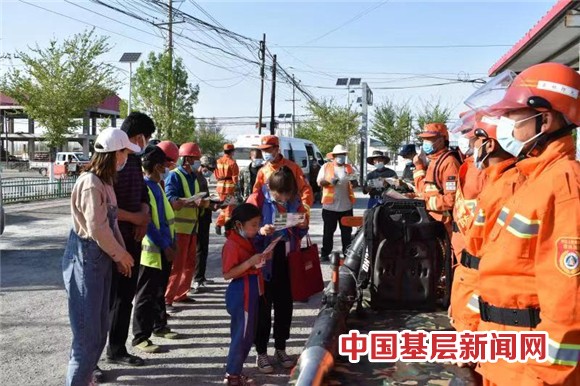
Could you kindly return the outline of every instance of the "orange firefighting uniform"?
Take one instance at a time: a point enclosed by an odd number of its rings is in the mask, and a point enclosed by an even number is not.
[[[472,157],[467,157],[459,169],[457,190],[453,210],[453,231],[451,239],[455,259],[454,270],[456,275],[462,269],[457,265],[461,260],[461,256],[465,246],[465,235],[473,219],[475,207],[477,204],[477,197],[481,190],[484,184],[486,174],[477,168]],[[452,303],[454,299],[452,291],[450,316],[454,319],[457,317],[453,313],[458,307]],[[464,303],[461,308],[464,308],[466,303]]]
[[[264,166],[259,169],[253,189],[253,194],[261,190],[263,185],[267,184],[269,178],[271,174],[279,169],[283,166],[287,166],[293,172],[301,199],[302,204],[306,210],[307,216],[309,216],[311,207],[314,200],[312,188],[305,179],[302,169],[294,162],[286,159],[280,154],[274,162],[267,162]]]
[[[217,166],[214,174],[217,180],[217,185],[216,189],[221,201],[225,200],[229,196],[233,196],[235,192],[235,187],[238,182],[239,168],[236,162],[231,155],[225,154],[217,160]],[[217,219],[216,224],[218,226],[224,226],[226,221],[230,218],[235,205],[229,205],[221,211]]]
[[[474,215],[470,218],[463,234],[464,250],[460,251],[458,258],[459,263],[454,272],[451,299],[451,315],[455,329],[459,331],[468,330],[475,331],[479,321],[479,314],[467,307],[468,303],[476,288],[478,279],[479,252],[483,241],[488,236],[501,208],[498,203],[510,197],[515,190],[517,173],[514,167],[515,160],[513,158],[487,168],[483,171],[485,183],[477,199],[476,206],[473,210]]]
[[[418,196],[426,201],[426,208],[434,219],[443,223],[448,231],[450,238],[452,231],[452,212],[455,201],[460,163],[453,155],[447,155],[441,162],[436,161],[450,150],[444,149],[428,157],[430,161],[429,165],[425,171],[424,166],[420,164],[416,166],[413,176]],[[435,172],[436,166],[438,170]]]
[[[517,170],[525,180],[513,195],[503,202],[496,222],[481,250],[478,285],[480,318],[479,331],[518,331],[527,330],[548,332],[548,361],[541,363],[531,359],[526,363],[509,363],[501,359],[497,363],[481,362],[477,369],[487,384],[518,386],[556,385],[565,386],[580,385],[580,369],[578,365],[580,352],[580,164],[574,160],[575,150],[572,135],[551,141],[539,156],[525,159],[516,164]],[[498,322],[498,309],[491,309],[489,305],[503,309],[503,320]],[[517,313],[518,327],[513,324]],[[471,304],[477,307],[477,300]],[[522,324],[532,324],[523,328]]]

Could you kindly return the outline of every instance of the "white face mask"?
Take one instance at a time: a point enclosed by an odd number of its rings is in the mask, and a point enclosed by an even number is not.
[[[463,136],[458,139],[458,147],[460,151],[463,155],[469,155],[468,153],[472,152],[471,151],[469,138]]]
[[[165,168],[164,172],[160,174],[161,179],[164,180],[167,178],[170,172],[170,169],[166,167]]]
[[[275,156],[271,153],[264,152],[263,155],[263,157],[266,162],[270,162],[274,160]]]
[[[382,162],[379,162],[375,163],[375,165],[376,169],[381,170],[384,168],[384,163]]]
[[[335,157],[336,161],[338,165],[344,165],[346,160],[346,156],[342,155],[339,155]]]
[[[252,163],[253,166],[256,167],[262,166],[263,162],[263,159],[259,158],[257,158],[253,160]]]
[[[479,153],[482,148],[487,144],[487,140],[479,147],[474,147],[473,152],[473,157],[475,165],[478,170],[482,170],[485,168],[483,162],[488,158],[489,154],[489,153],[484,156],[481,160],[478,159],[480,155]]]
[[[126,165],[127,161],[127,159],[125,159],[125,161],[120,165],[118,165],[116,169],[118,173],[119,172],[122,171]]]
[[[501,147],[506,151],[516,157],[518,157],[526,144],[534,140],[543,133],[539,133],[525,141],[519,141],[513,137],[513,132],[518,124],[541,115],[541,113],[532,116],[518,121],[505,117],[500,117],[497,126],[497,139]]]

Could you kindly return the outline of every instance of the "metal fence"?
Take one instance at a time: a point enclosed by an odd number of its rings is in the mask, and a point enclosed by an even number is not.
[[[68,177],[50,182],[48,178],[24,177],[11,177],[2,179],[2,198],[4,203],[24,202],[68,197],[71,193],[77,177]]]

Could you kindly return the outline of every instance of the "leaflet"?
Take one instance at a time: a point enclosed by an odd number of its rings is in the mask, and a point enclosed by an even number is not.
[[[282,238],[282,236],[278,236],[270,242],[270,243],[267,247],[267,248],[261,253],[265,255],[268,254],[273,251],[276,245]]]
[[[304,222],[305,220],[305,213],[279,213],[275,218],[273,224],[276,230],[281,230],[293,227]]]

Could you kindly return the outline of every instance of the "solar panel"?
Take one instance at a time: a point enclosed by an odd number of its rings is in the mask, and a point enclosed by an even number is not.
[[[339,86],[346,86],[348,83],[348,78],[338,78],[337,81],[336,85]]]
[[[279,113],[278,118],[282,119],[285,118],[285,114],[280,114]]]
[[[350,78],[349,86],[355,86],[360,85],[361,81],[361,78]]]
[[[291,118],[292,116],[292,114],[285,114],[285,117],[283,118]]]
[[[142,53],[124,53],[121,58],[120,61],[121,62],[131,63],[135,62],[140,58],[141,54]]]

